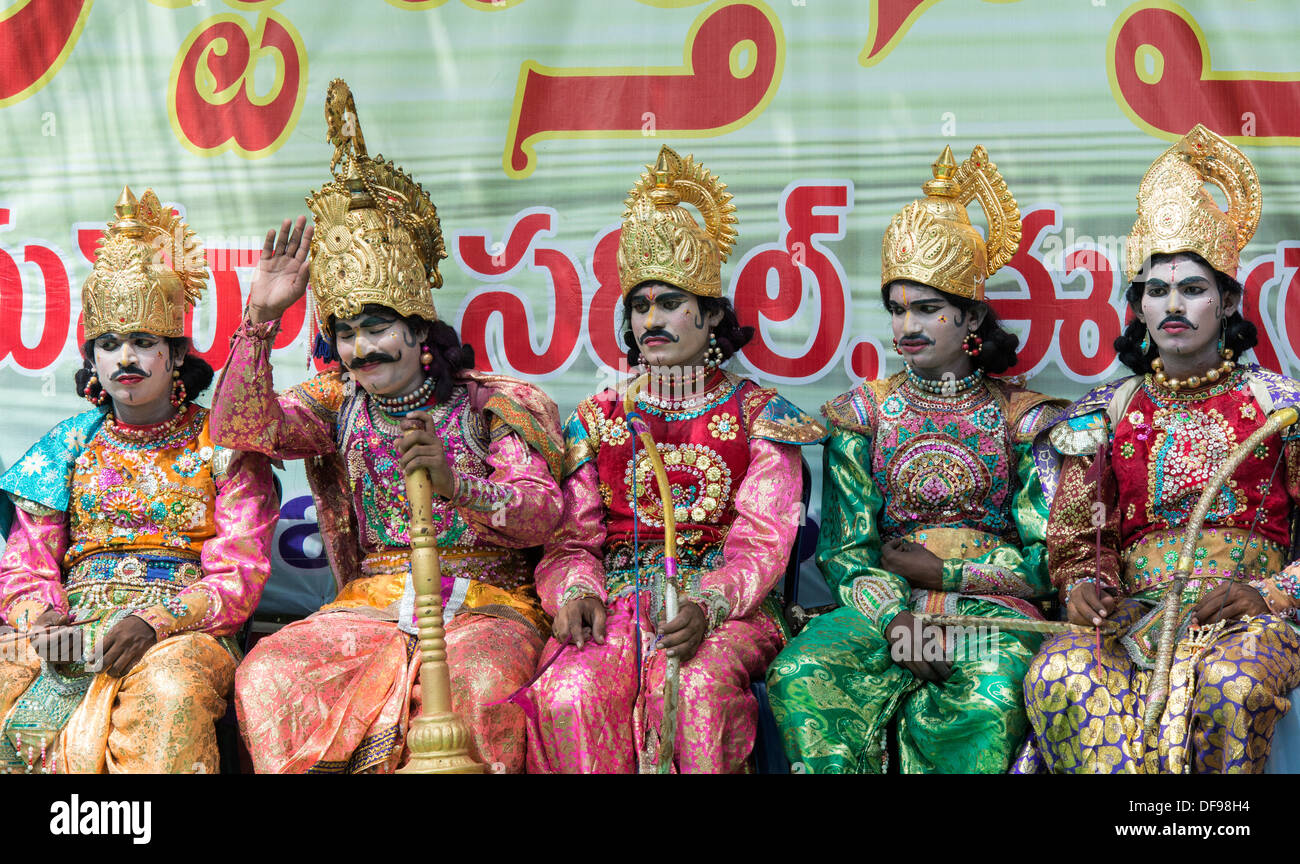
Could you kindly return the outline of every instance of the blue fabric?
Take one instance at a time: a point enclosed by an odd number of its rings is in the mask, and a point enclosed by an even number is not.
[[[71,484],[74,462],[102,425],[107,410],[96,408],[75,416],[58,424],[29,449],[23,457],[0,477],[0,489],[6,492],[65,513],[69,509]]]
[[[566,449],[572,449],[576,444],[589,438],[589,432],[575,409],[564,423],[564,433]],[[589,457],[570,467],[574,471],[593,457]]]
[[[1277,723],[1271,745],[1270,752],[1265,764],[1264,774],[1300,774],[1300,689],[1292,691],[1289,696],[1293,706]]]
[[[766,404],[755,420],[765,420],[778,425],[794,424],[803,429],[814,423],[814,419],[780,395],[774,395]],[[820,444],[826,440],[826,435],[812,441],[780,436],[774,433],[756,434],[753,437],[776,442],[803,446],[813,444]]]

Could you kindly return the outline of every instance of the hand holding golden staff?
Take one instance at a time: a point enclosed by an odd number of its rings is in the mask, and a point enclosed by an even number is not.
[[[1182,594],[1194,566],[1195,543],[1214,500],[1227,480],[1250,453],[1265,440],[1275,435],[1282,429],[1295,423],[1300,416],[1295,408],[1287,407],[1274,412],[1262,426],[1236,447],[1207,483],[1187,523],[1174,575],[1164,595],[1160,637],[1152,685],[1148,696],[1143,726],[1149,734],[1156,729],[1163,714],[1170,694],[1170,675]]]
[[[420,715],[411,719],[406,737],[411,759],[398,773],[411,774],[459,773],[483,773],[485,767],[469,756],[469,729],[465,722],[451,710],[450,685],[443,625],[441,572],[432,520],[432,485],[427,469],[417,467],[406,475],[407,498],[410,505],[411,577],[414,585],[421,665],[419,680],[423,702]]]

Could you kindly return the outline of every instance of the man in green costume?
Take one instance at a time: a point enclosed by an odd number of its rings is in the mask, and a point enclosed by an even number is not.
[[[1021,236],[1019,208],[983,147],[958,166],[946,147],[921,198],[897,213],[883,236],[882,297],[891,318],[895,347],[905,358],[905,372],[862,384],[824,406],[833,430],[826,447],[821,532],[816,557],[841,606],[816,620],[776,658],[768,673],[771,703],[790,760],[806,772],[878,773],[887,768],[886,737],[890,721],[897,719],[899,762],[903,772],[1001,772],[1007,769],[1027,730],[1020,684],[1041,636],[990,627],[922,628],[916,613],[990,617],[1042,618],[1033,600],[1050,592],[1044,545],[1052,464],[1047,447],[1035,449],[1034,439],[1060,413],[1060,402],[987,375],[1015,365],[1018,338],[1004,330],[983,300],[985,279],[1013,257]],[[978,197],[989,221],[987,245],[970,223],[964,202]]]

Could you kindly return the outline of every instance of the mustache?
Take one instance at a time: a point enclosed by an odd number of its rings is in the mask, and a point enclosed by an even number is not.
[[[138,376],[144,378],[150,378],[152,374],[147,372],[135,365],[128,365],[128,366],[120,368],[111,376],[111,380],[116,381],[123,377],[130,375]]]
[[[1184,316],[1173,314],[1164,319],[1159,326],[1159,329],[1164,329],[1167,324],[1174,323],[1178,323],[1193,330],[1200,329],[1194,325]]]
[[[399,359],[384,352],[374,352],[361,357],[354,357],[351,363],[345,365],[350,369],[360,366],[372,363],[397,363]]]
[[[645,332],[639,340],[642,345],[647,339],[654,338],[664,338],[669,340],[674,343],[678,342],[680,338],[663,329],[656,328]]]
[[[909,342],[913,343],[934,344],[934,340],[924,334],[918,333],[906,334],[898,340],[900,343]]]

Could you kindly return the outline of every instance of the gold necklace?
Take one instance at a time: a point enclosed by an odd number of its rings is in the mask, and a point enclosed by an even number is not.
[[[1170,378],[1163,372],[1164,364],[1160,357],[1153,358],[1151,362],[1153,373],[1153,379],[1157,385],[1176,392],[1182,389],[1196,389],[1203,384],[1217,382],[1221,377],[1231,374],[1236,365],[1233,359],[1235,353],[1230,349],[1225,347],[1219,352],[1225,360],[1216,367],[1209,370],[1202,376],[1193,375],[1185,379]]]

